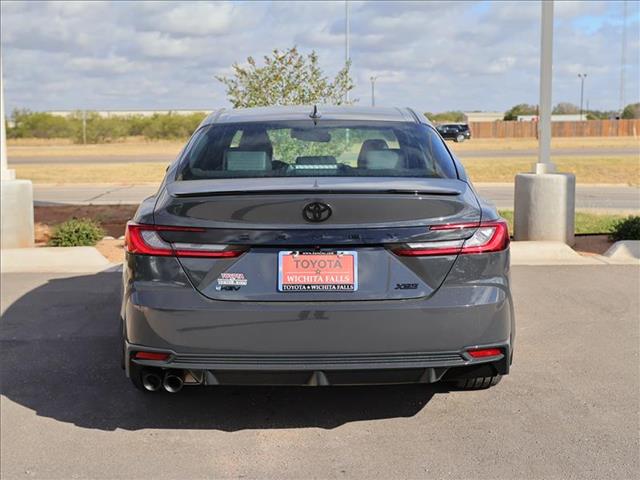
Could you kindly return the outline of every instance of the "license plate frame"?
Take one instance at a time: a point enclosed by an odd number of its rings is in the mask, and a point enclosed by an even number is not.
[[[324,293],[352,293],[357,291],[359,286],[358,281],[358,252],[353,250],[307,251],[286,250],[278,252],[278,291],[285,293],[307,293],[311,292]],[[325,268],[319,268],[326,271],[317,274],[313,273],[316,277],[316,282],[305,283],[301,282],[299,283],[285,282],[284,276],[291,273],[287,271],[290,265],[284,265],[286,257],[291,257],[300,261],[299,266],[303,260],[314,260],[318,262],[325,259],[325,264],[330,260],[334,261],[349,258],[352,258],[346,262],[352,266],[350,268],[342,266],[337,268],[334,262],[333,267],[331,272],[327,272]],[[341,276],[346,274],[351,270],[350,282],[338,283],[326,283],[327,276],[335,275],[341,278],[348,278]],[[308,272],[309,268],[306,268],[304,272],[295,272],[291,274],[306,275],[313,275]],[[323,281],[317,284],[317,280]]]

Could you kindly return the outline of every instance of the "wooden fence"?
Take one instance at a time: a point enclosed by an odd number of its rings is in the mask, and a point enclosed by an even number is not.
[[[640,119],[627,119],[623,120],[600,120],[578,121],[566,121],[552,122],[552,137],[599,137],[630,136],[637,137],[640,133]],[[492,122],[469,122],[473,138],[525,138],[537,136],[537,122],[500,121]]]

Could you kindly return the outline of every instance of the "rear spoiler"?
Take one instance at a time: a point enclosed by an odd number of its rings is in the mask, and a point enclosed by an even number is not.
[[[229,195],[271,195],[294,194],[308,195],[319,194],[373,194],[377,193],[388,194],[429,195],[456,196],[461,194],[469,187],[466,183],[458,180],[434,178],[414,179],[407,178],[381,177],[372,179],[356,177],[352,178],[346,177],[340,178],[281,177],[273,178],[219,179],[177,181],[167,184],[167,193],[174,197],[195,197]]]

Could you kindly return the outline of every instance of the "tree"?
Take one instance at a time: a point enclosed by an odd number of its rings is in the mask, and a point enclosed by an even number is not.
[[[522,103],[524,104],[519,104],[514,106],[505,113],[504,118],[505,121],[517,120],[518,115],[537,115],[538,111],[537,106],[533,105],[526,104]]]
[[[590,111],[586,111],[586,116],[587,120],[605,120],[615,118],[618,116],[619,112],[615,111],[588,110]]]
[[[572,103],[566,102],[560,102],[552,109],[552,114],[580,114],[580,108]]]
[[[640,118],[640,103],[633,103],[635,104],[630,104],[625,107],[622,112],[621,117],[623,119],[636,119]]]
[[[253,56],[247,58],[248,66],[242,66],[236,63],[233,66],[233,77],[217,76],[215,77],[226,86],[226,93],[234,108],[276,105],[293,105],[323,103],[338,105],[346,103],[346,93],[353,89],[354,85],[350,75],[350,62],[347,62],[332,81],[325,76],[318,64],[318,55],[313,51],[306,56],[299,53],[296,47],[283,51],[275,49],[270,56],[264,56],[264,66],[258,66]]]

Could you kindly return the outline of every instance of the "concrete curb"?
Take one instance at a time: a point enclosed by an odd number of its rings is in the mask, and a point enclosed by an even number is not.
[[[614,243],[604,254],[605,262],[613,264],[640,264],[640,240],[628,240],[624,241],[619,241]]]
[[[0,251],[0,271],[8,273],[94,273],[108,269],[113,266],[95,247],[39,247],[41,248],[5,249]]]
[[[543,241],[519,241],[510,243],[511,257],[511,265],[601,265],[608,264],[598,255],[590,256],[584,256],[579,254],[563,242]]]

